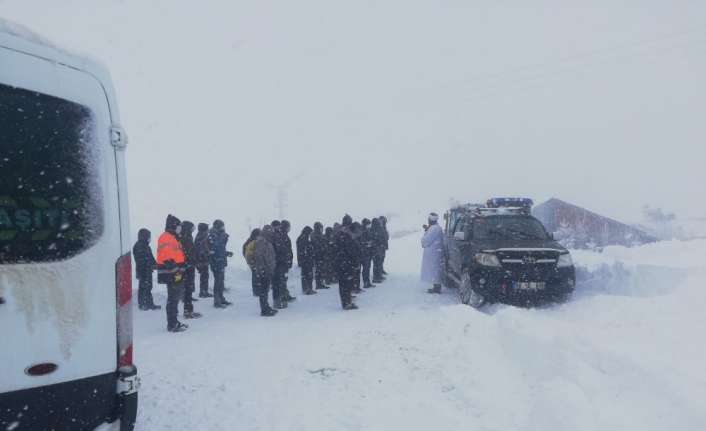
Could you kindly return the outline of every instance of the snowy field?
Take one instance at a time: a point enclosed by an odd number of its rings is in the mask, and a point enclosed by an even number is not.
[[[138,429],[145,430],[485,430],[706,430],[706,375],[703,371],[706,351],[703,341],[706,276],[706,241],[668,242],[633,249],[609,248],[602,253],[575,253],[582,281],[571,303],[534,310],[497,305],[482,313],[458,304],[452,290],[440,296],[427,295],[417,276],[419,258],[417,234],[392,241],[387,283],[358,296],[359,311],[342,312],[336,288],[308,297],[299,294],[296,302],[273,318],[261,318],[243,264],[236,259],[226,279],[236,306],[219,312],[202,300],[195,306],[206,315],[183,334],[166,333],[163,312],[136,312],[136,359],[143,379]],[[295,295],[301,291],[294,273],[288,285]],[[160,289],[156,299],[164,305],[165,295]]]

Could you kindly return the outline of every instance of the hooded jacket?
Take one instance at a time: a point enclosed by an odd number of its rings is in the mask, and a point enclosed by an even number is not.
[[[208,267],[209,261],[209,247],[208,234],[209,228],[206,223],[199,223],[197,235],[194,240],[195,264],[200,270]]]
[[[223,270],[227,265],[228,252],[225,250],[228,242],[229,236],[225,231],[222,222],[217,224],[218,220],[217,220],[209,232],[208,238],[210,257],[209,261],[212,268],[216,270]]]
[[[193,235],[194,224],[189,221],[183,221],[182,224],[182,229],[180,237],[180,241],[181,245],[186,257],[186,262],[188,266],[193,267],[196,265],[196,253]]]
[[[324,261],[326,257],[327,249],[327,240],[324,235],[323,228],[322,224],[317,222],[314,226],[314,229],[311,235],[311,240],[314,250],[313,249],[314,260],[317,265],[321,265]]]
[[[156,261],[149,243],[151,235],[151,232],[147,229],[144,228],[139,230],[138,235],[138,239],[133,248],[133,255],[135,262],[135,272],[137,279],[144,279],[151,278],[156,265]]]
[[[312,229],[307,226],[303,230],[296,242],[298,267],[307,268],[313,267],[315,258],[315,248],[310,236],[312,233]]]
[[[334,259],[335,268],[339,274],[339,276],[353,274],[362,260],[362,255],[360,245],[350,232],[349,227],[343,227],[335,235],[335,245],[336,253]]]
[[[281,226],[274,233],[273,247],[274,246],[277,264],[277,268],[281,271],[287,271],[293,266],[293,253],[291,240],[286,232],[282,230]]]

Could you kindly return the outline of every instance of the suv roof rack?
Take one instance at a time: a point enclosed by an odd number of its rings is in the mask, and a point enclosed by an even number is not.
[[[530,215],[533,203],[532,199],[526,198],[491,198],[484,204],[474,203],[470,203],[459,205],[451,209],[451,211],[463,211],[469,213],[472,217],[498,215]]]

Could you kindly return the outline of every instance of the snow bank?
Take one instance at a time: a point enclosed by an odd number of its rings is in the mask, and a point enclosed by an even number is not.
[[[647,296],[665,294],[681,284],[691,272],[705,266],[706,240],[695,240],[693,241],[666,241],[632,248],[613,246],[605,248],[601,253],[582,250],[572,251],[577,270],[578,294],[602,293],[635,296]]]

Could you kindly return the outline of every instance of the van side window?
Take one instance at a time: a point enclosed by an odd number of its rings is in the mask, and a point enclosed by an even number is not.
[[[103,232],[103,205],[99,180],[99,152],[93,139],[93,123],[90,110],[82,105],[48,95],[0,84],[0,189],[0,264],[56,261],[69,258],[85,250],[97,242]]]

